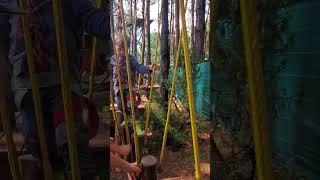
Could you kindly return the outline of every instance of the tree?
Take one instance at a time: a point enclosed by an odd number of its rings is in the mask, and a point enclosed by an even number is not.
[[[145,37],[146,43],[145,41],[146,45],[146,64],[149,65],[151,64],[151,49],[150,38],[151,40],[150,31],[150,22],[151,24],[150,17],[150,0],[146,0],[145,3],[145,12],[146,24],[145,28],[146,27],[145,31],[146,39]],[[148,82],[149,84],[151,80],[149,75]]]
[[[180,23],[179,18],[180,18],[179,13],[179,5],[178,1],[176,1],[175,6],[175,47],[179,47],[178,46],[180,35],[180,25],[179,21]]]
[[[194,12],[195,6],[194,8],[195,0],[191,0],[191,11],[190,9],[191,15],[191,32],[190,43],[190,47],[192,51],[191,52],[191,57],[194,57],[193,56],[193,51],[195,46],[194,43],[194,38],[195,40],[194,35],[194,28],[195,30],[194,21]],[[194,58],[192,58],[190,58],[192,59]]]
[[[205,23],[205,4],[206,0],[197,0],[196,3],[196,19],[195,36],[195,40],[194,38],[195,44],[194,53],[195,51],[195,57],[194,61],[197,62],[202,61],[204,58],[204,45],[205,41],[204,41]]]
[[[169,34],[168,14],[169,5],[168,0],[162,0],[161,19],[162,26],[161,27],[161,58],[160,62],[161,78],[161,86],[160,90],[161,92],[162,102],[167,103],[168,101],[168,93],[169,95],[168,86],[168,78],[170,62],[170,53]]]

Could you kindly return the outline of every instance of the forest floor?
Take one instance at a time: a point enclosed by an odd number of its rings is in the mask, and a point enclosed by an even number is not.
[[[185,140],[181,144],[177,146],[173,146],[167,145],[166,153],[164,157],[164,161],[162,167],[162,171],[157,173],[158,179],[171,180],[188,180],[195,179],[194,176],[195,169],[194,168],[194,159],[192,141],[190,121],[188,126],[182,131],[188,135],[184,135]],[[210,179],[210,123],[205,120],[197,120],[199,152],[200,160],[200,171],[202,179],[206,180]],[[127,179],[126,173],[122,172],[118,172],[111,168],[110,179],[115,180],[123,180]],[[156,144],[158,145],[152,146],[152,150],[151,150],[148,155],[152,155],[156,157],[159,161],[161,149],[161,144]],[[182,115],[180,121],[187,121],[186,117]],[[158,129],[154,129],[154,131],[160,131],[160,134],[163,134],[162,130]],[[157,141],[161,140],[158,135]],[[142,97],[144,102],[145,97]],[[146,101],[144,103],[146,106]]]

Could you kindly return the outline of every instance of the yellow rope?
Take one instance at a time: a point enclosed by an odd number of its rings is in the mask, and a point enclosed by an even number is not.
[[[8,123],[10,122],[10,118],[9,118],[7,102],[6,103],[5,97],[7,97],[6,93],[4,92],[5,90],[4,88],[0,88],[1,93],[0,94],[0,118],[2,122],[2,126],[4,134],[6,138],[6,140],[8,151],[8,158],[10,166],[10,168],[13,180],[19,180],[21,179],[21,175],[19,170],[18,161],[15,144],[13,140],[12,131]]]
[[[151,101],[152,101],[153,87],[155,76],[155,69],[153,69],[151,77],[151,84],[148,104],[146,118],[145,133],[148,133],[149,131],[150,117]],[[160,10],[160,14],[159,12],[158,14],[158,32],[156,38],[155,55],[154,59],[155,58],[154,62],[156,65],[157,61],[158,55],[157,56],[158,50],[158,46],[160,35],[160,20],[162,12],[162,5],[161,3]],[[145,138],[144,144],[147,144],[147,135]],[[158,8],[158,13],[159,11],[159,9]]]
[[[62,87],[62,91],[64,107],[65,117],[65,121],[67,128],[67,133],[69,154],[71,163],[72,176],[73,180],[78,180],[82,177],[80,177],[77,148],[75,141],[73,114],[72,107],[70,87],[68,75],[68,68],[67,63],[68,65],[67,59],[68,61],[67,51],[64,40],[65,40],[64,28],[62,11],[61,2],[60,0],[53,0],[53,7],[55,24],[56,30],[57,44],[59,60]]]
[[[182,23],[183,46],[184,50],[185,66],[187,82],[188,97],[190,113],[191,124],[192,134],[193,144],[194,158],[195,164],[194,162],[195,168],[195,178],[198,180],[202,179],[201,178],[200,173],[199,159],[198,142],[197,132],[196,117],[194,104],[193,89],[191,73],[190,61],[189,57],[187,35],[186,26],[185,13],[185,9],[181,8],[180,14]],[[184,6],[183,0],[179,0],[180,4],[180,7],[184,7],[183,4]]]
[[[176,57],[174,67],[173,77],[172,81],[171,90],[168,107],[167,114],[166,122],[164,132],[162,146],[160,157],[160,164],[159,162],[160,169],[163,162],[163,159],[165,151],[167,139],[167,137],[169,126],[170,117],[171,111],[171,107],[174,93],[175,87],[175,83],[178,66],[179,58],[180,58],[181,44],[181,39],[179,39],[178,48],[178,52],[177,50]]]
[[[132,89],[130,66],[127,42],[125,29],[126,29],[125,21],[124,17],[123,2],[124,1],[120,0],[120,6],[122,23],[122,27],[123,27],[122,31],[124,39],[125,50],[126,62],[126,67],[128,78],[129,92],[130,96],[131,114],[132,112],[131,116],[133,125],[134,133],[134,137],[135,151],[136,161],[138,165],[140,165],[140,161],[139,146],[138,138],[137,134],[135,118],[135,112]]]
[[[271,155],[268,129],[267,122],[266,102],[265,95],[265,90],[261,58],[258,41],[257,34],[257,22],[256,1],[254,0],[249,0],[245,1],[240,1],[240,5],[242,18],[242,26],[246,59],[248,78],[250,101],[252,117],[253,138],[254,138],[256,160],[257,170],[257,176],[259,180],[268,180],[273,179],[272,168]],[[263,135],[260,133],[263,132]]]
[[[91,54],[92,52],[91,65],[90,78],[89,85],[89,89],[88,96],[90,100],[92,98],[94,82],[95,71],[97,58],[97,39],[95,36],[92,41],[92,50]],[[100,0],[96,0],[97,7],[100,8],[102,5],[102,1]]]
[[[128,144],[130,144],[131,139],[130,141],[129,124],[128,118],[126,112],[125,101],[124,101],[122,85],[121,78],[119,77],[123,77],[121,75],[121,70],[118,69],[118,66],[116,69],[117,73],[119,86],[121,102],[125,124],[126,139]],[[110,23],[111,33],[113,48],[114,51],[114,55],[116,59],[116,66],[120,65],[119,64],[119,59],[115,48],[116,48],[115,44],[114,35],[114,30],[111,22],[112,22],[110,17]]]
[[[37,125],[38,127],[38,133],[40,144],[41,153],[42,157],[44,173],[45,180],[51,180],[52,178],[52,168],[48,158],[48,151],[47,147],[45,131],[44,128],[42,108],[39,95],[40,94],[39,90],[39,86],[36,78],[35,75],[32,46],[31,38],[27,23],[27,19],[26,16],[22,16],[22,26],[24,34],[25,45],[27,54],[27,60],[30,77],[31,82],[32,86],[32,92],[35,111]],[[19,4],[22,9],[25,9],[26,7],[25,1],[19,0],[18,4]]]

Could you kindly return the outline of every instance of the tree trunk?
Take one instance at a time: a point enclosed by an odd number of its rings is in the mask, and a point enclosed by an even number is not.
[[[146,44],[146,64],[149,65],[151,64],[151,49],[150,38],[151,40],[150,35],[150,0],[146,0],[145,7],[146,5],[145,13],[146,23],[146,27],[145,31],[146,39],[145,38],[146,42],[145,42]],[[151,80],[151,76],[148,76],[148,82],[147,80],[148,84],[149,84]]]
[[[170,54],[173,54],[174,50],[174,41],[173,37],[174,27],[174,10],[173,12],[174,5],[173,7],[174,0],[171,0],[170,3],[170,27],[169,25],[170,29],[169,31],[170,37],[169,35],[170,41],[170,46],[172,47],[171,50]]]
[[[195,40],[196,38],[195,45],[195,62],[198,62],[203,60],[204,56],[204,40],[205,22],[205,0],[197,0],[196,3],[196,19],[195,36]]]
[[[161,89],[160,87],[162,102],[167,104],[168,100],[168,76],[170,60],[170,51],[169,36],[168,11],[168,6],[169,8],[168,0],[162,0],[162,15],[161,19],[162,23],[161,30],[161,59],[160,63],[161,77]]]
[[[175,47],[179,47],[178,46],[180,35],[180,25],[179,21],[180,23],[179,18],[180,18],[179,13],[179,5],[178,1],[176,1],[175,6]]]
[[[195,7],[194,8],[195,0],[191,0],[191,33],[190,42],[191,54],[191,58],[192,56],[193,57],[194,52],[195,51],[194,38],[195,40],[194,35],[194,28],[195,30],[194,21],[194,13],[195,15],[194,11]],[[193,60],[193,58],[192,58],[191,59],[192,62]]]
[[[133,27],[134,22],[133,17],[133,0],[130,0],[130,20],[131,24],[130,31],[130,40],[131,48],[129,48],[129,52],[131,51],[132,56],[133,54],[133,38],[134,40],[133,35],[133,30],[134,32]]]
[[[146,21],[145,17],[146,19],[145,12],[145,0],[142,0],[142,15],[143,23],[141,29],[141,34],[142,38],[141,38],[142,40],[141,45],[142,43],[141,50],[141,63],[144,64],[145,52],[145,44],[146,28],[145,30],[146,26]]]
[[[137,45],[136,40],[137,42],[136,38],[137,38],[136,21],[137,15],[136,16],[137,10],[137,0],[134,0],[134,14],[132,27],[133,29],[133,33],[132,37],[133,35],[132,46],[132,55],[135,57],[137,57]]]

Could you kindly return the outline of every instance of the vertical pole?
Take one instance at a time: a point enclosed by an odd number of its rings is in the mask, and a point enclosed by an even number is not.
[[[198,180],[202,179],[201,178],[200,173],[199,158],[198,141],[197,132],[196,117],[194,103],[193,90],[192,79],[191,74],[192,76],[190,61],[188,47],[187,35],[186,26],[185,12],[185,8],[181,8],[180,15],[181,15],[182,27],[183,48],[184,48],[185,67],[186,71],[187,86],[188,98],[189,107],[190,111],[191,127],[192,132],[193,146],[195,166],[195,178]],[[180,4],[180,7],[184,7],[183,0],[179,0]]]
[[[32,86],[32,92],[33,98],[36,117],[36,119],[38,130],[38,135],[40,142],[41,156],[42,156],[44,175],[45,180],[51,180],[52,178],[52,168],[50,162],[49,162],[47,145],[46,141],[46,137],[44,129],[44,124],[43,117],[42,108],[39,95],[40,94],[39,90],[39,86],[36,77],[33,59],[33,52],[32,47],[31,36],[28,27],[28,21],[27,16],[22,16],[22,26],[24,34],[25,45],[27,54],[27,60],[30,78]],[[19,7],[26,8],[26,6],[25,1],[19,0],[18,1]]]
[[[248,80],[249,88],[250,104],[252,116],[252,121],[253,135],[255,147],[255,153],[257,169],[257,175],[259,180],[269,180],[273,179],[271,161],[271,155],[269,137],[269,133],[268,129],[266,107],[265,90],[263,74],[261,58],[258,41],[257,34],[257,23],[256,0],[247,0],[245,1],[240,1],[241,14],[242,18],[242,26],[245,51],[245,56],[247,68]]]
[[[60,70],[61,76],[62,90],[64,109],[65,120],[67,128],[68,147],[71,164],[72,178],[74,180],[81,180],[79,169],[78,157],[77,148],[75,142],[74,126],[72,106],[71,97],[70,87],[68,75],[68,66],[67,51],[66,46],[64,40],[65,40],[63,19],[61,1],[59,0],[53,0],[53,7],[55,24],[56,30],[57,44],[59,60]]]

